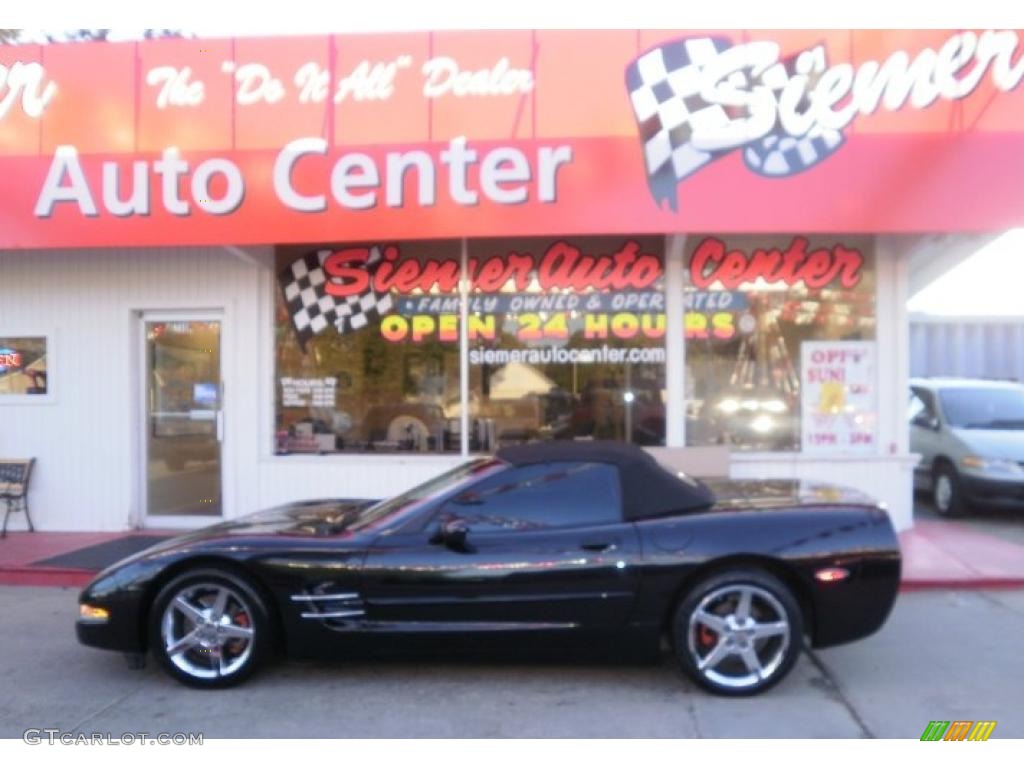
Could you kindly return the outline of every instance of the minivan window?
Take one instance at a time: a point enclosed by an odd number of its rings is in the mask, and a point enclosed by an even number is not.
[[[947,422],[954,428],[1002,430],[1024,430],[1024,388],[981,388],[957,387],[940,390],[940,399]]]
[[[908,413],[908,421],[913,422],[915,418],[922,414],[932,415],[932,409],[924,396],[919,392],[915,390],[911,392]]]

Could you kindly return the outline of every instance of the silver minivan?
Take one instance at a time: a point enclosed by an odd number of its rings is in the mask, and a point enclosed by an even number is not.
[[[951,517],[966,514],[972,507],[989,506],[1024,509],[1024,386],[1014,382],[985,380],[928,378],[912,380],[909,411],[911,451],[922,456],[915,470],[915,490],[930,492],[938,514]]]

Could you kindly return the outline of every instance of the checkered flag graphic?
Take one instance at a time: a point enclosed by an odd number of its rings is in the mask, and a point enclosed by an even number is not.
[[[693,133],[728,135],[736,130],[735,119],[749,116],[745,108],[710,103],[700,95],[702,69],[733,45],[725,37],[699,37],[670,41],[643,54],[626,68],[626,82],[639,130],[651,193],[659,204],[666,199],[674,212],[678,207],[676,189],[679,182],[735,148],[709,150],[697,148],[692,141]],[[743,158],[749,169],[765,176],[785,176],[805,170],[834,152],[842,143],[842,133],[815,125],[802,137],[789,136],[778,119],[769,133],[745,144]],[[795,56],[771,66],[760,75],[757,84],[767,86],[778,96],[794,73]],[[738,70],[730,75],[730,84],[741,88],[750,84],[747,73]],[[799,108],[804,111],[808,106],[805,96]],[[813,89],[813,79],[807,86]]]
[[[842,131],[824,127],[815,122],[802,136],[792,136],[785,129],[778,115],[775,125],[768,134],[744,147],[743,159],[749,169],[764,176],[775,177],[784,177],[804,171],[828,157],[840,148],[844,141]],[[796,76],[796,54],[779,62],[766,70],[760,78],[760,83],[772,90],[778,103],[787,82]],[[808,95],[816,87],[820,74],[810,74],[801,98],[793,110],[798,114],[805,114],[812,106]]]
[[[336,297],[326,292],[327,276],[323,268],[324,261],[332,254],[331,250],[319,250],[305,255],[295,260],[279,274],[279,282],[302,352],[310,339],[332,326],[341,334],[366,327],[370,321],[392,311],[393,299],[390,293],[381,293],[369,288],[361,294],[345,297]],[[380,248],[374,247],[370,251],[366,264],[371,280],[382,258]]]

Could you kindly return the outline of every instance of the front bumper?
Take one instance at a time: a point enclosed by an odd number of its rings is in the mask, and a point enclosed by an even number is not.
[[[146,645],[147,630],[145,624],[144,600],[145,582],[140,582],[125,584],[125,576],[137,571],[130,567],[102,573],[95,580],[81,591],[78,602],[104,609],[108,612],[108,619],[103,622],[84,620],[80,617],[76,620],[76,634],[79,642],[87,646],[132,653],[144,652]]]
[[[1007,480],[968,474],[962,474],[962,484],[965,498],[969,504],[976,506],[986,506],[1017,509],[1024,510],[1024,478]]]
[[[76,620],[76,635],[81,644],[93,647],[124,652],[139,653],[145,651],[144,632],[138,612],[127,605],[123,603],[119,605],[107,606],[110,611],[110,618],[105,622],[85,621],[81,619]]]

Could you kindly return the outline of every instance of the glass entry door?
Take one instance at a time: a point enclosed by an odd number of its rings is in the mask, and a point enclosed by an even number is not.
[[[145,507],[147,522],[153,526],[172,522],[172,518],[206,518],[222,515],[221,448],[223,425],[221,369],[221,322],[219,318],[189,319],[158,319],[143,316],[145,370],[144,377],[145,415]]]

